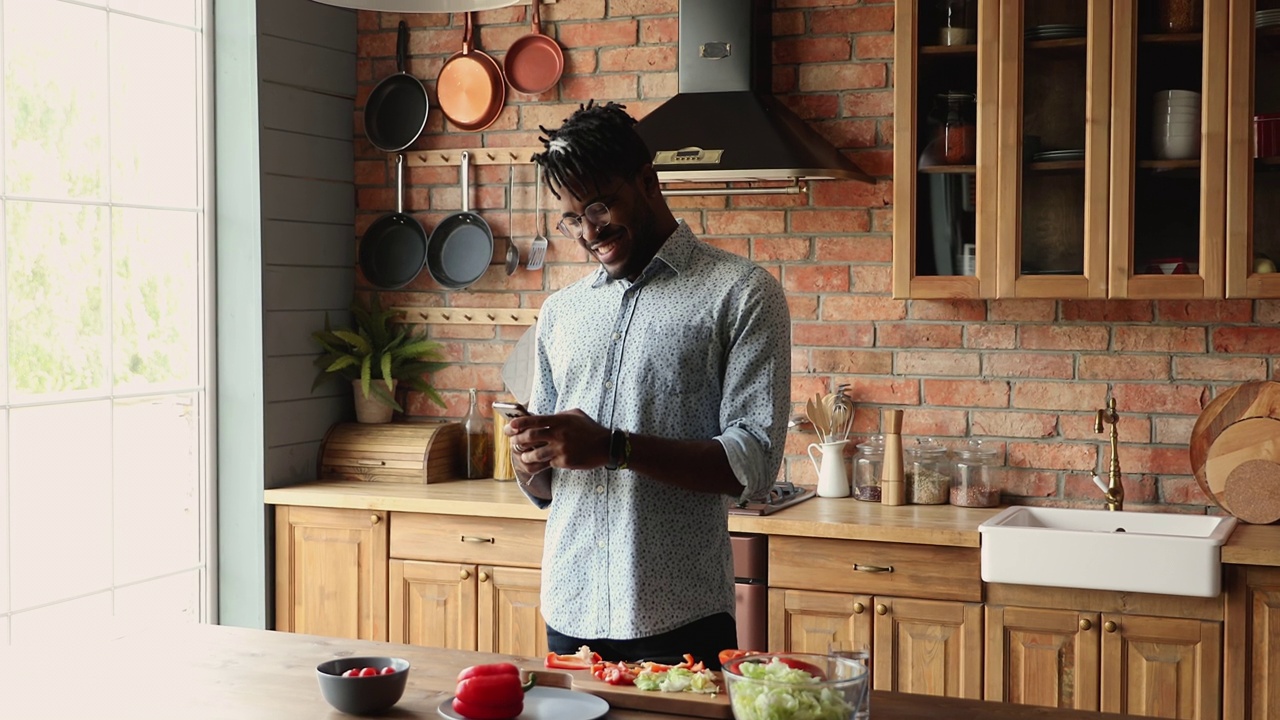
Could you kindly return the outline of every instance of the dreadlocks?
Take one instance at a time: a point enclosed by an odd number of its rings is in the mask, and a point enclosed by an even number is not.
[[[651,162],[651,154],[643,140],[633,128],[637,121],[625,112],[625,105],[610,102],[598,106],[592,99],[585,105],[581,105],[558,129],[539,128],[547,137],[539,137],[547,151],[534,155],[532,159],[543,167],[548,176],[551,192],[559,199],[558,187],[567,188],[576,198],[583,199],[589,186],[602,188],[607,180],[615,177],[634,178],[644,166]]]

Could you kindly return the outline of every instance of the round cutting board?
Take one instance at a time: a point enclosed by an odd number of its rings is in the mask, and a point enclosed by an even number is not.
[[[1190,445],[1190,457],[1195,478],[1202,491],[1228,512],[1249,523],[1270,523],[1280,519],[1280,381],[1259,381],[1240,385],[1221,394],[1204,408],[1193,428]],[[1235,472],[1243,466],[1245,471]]]

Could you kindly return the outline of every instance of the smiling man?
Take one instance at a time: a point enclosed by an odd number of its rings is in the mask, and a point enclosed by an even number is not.
[[[549,506],[543,565],[542,604],[551,650],[566,655],[587,644],[607,660],[678,658],[687,652],[717,669],[719,651],[736,646],[734,580],[727,520],[728,503],[771,487],[780,469],[790,398],[790,318],[779,281],[751,261],[701,242],[667,207],[646,146],[622,105],[587,103],[554,131],[543,128],[545,152],[536,156],[561,207],[560,233],[584,247],[601,268],[553,295],[542,306],[538,323],[536,372],[529,416],[513,419],[506,429],[513,442],[513,462],[523,490],[540,506]]]

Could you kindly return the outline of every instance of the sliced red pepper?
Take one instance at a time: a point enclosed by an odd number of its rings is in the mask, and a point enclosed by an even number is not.
[[[634,685],[637,673],[637,668],[624,662],[601,662],[593,665],[591,669],[593,676],[602,681],[612,685]]]
[[[730,660],[754,654],[758,654],[758,651],[731,649],[721,650],[718,656],[719,661],[721,665],[727,664]]]
[[[581,650],[579,653],[563,655],[552,652],[547,654],[544,665],[549,668],[577,670],[588,670],[596,663],[601,662],[601,657],[598,653],[592,652],[587,657]]]

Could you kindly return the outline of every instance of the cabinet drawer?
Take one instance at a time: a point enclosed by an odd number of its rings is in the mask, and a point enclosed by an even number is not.
[[[981,602],[980,549],[850,540],[820,539],[773,536],[769,544],[769,586],[777,587]]]
[[[536,520],[492,519],[458,516],[409,513],[393,513],[391,522],[390,553],[392,558],[528,567],[540,567],[545,523]]]

